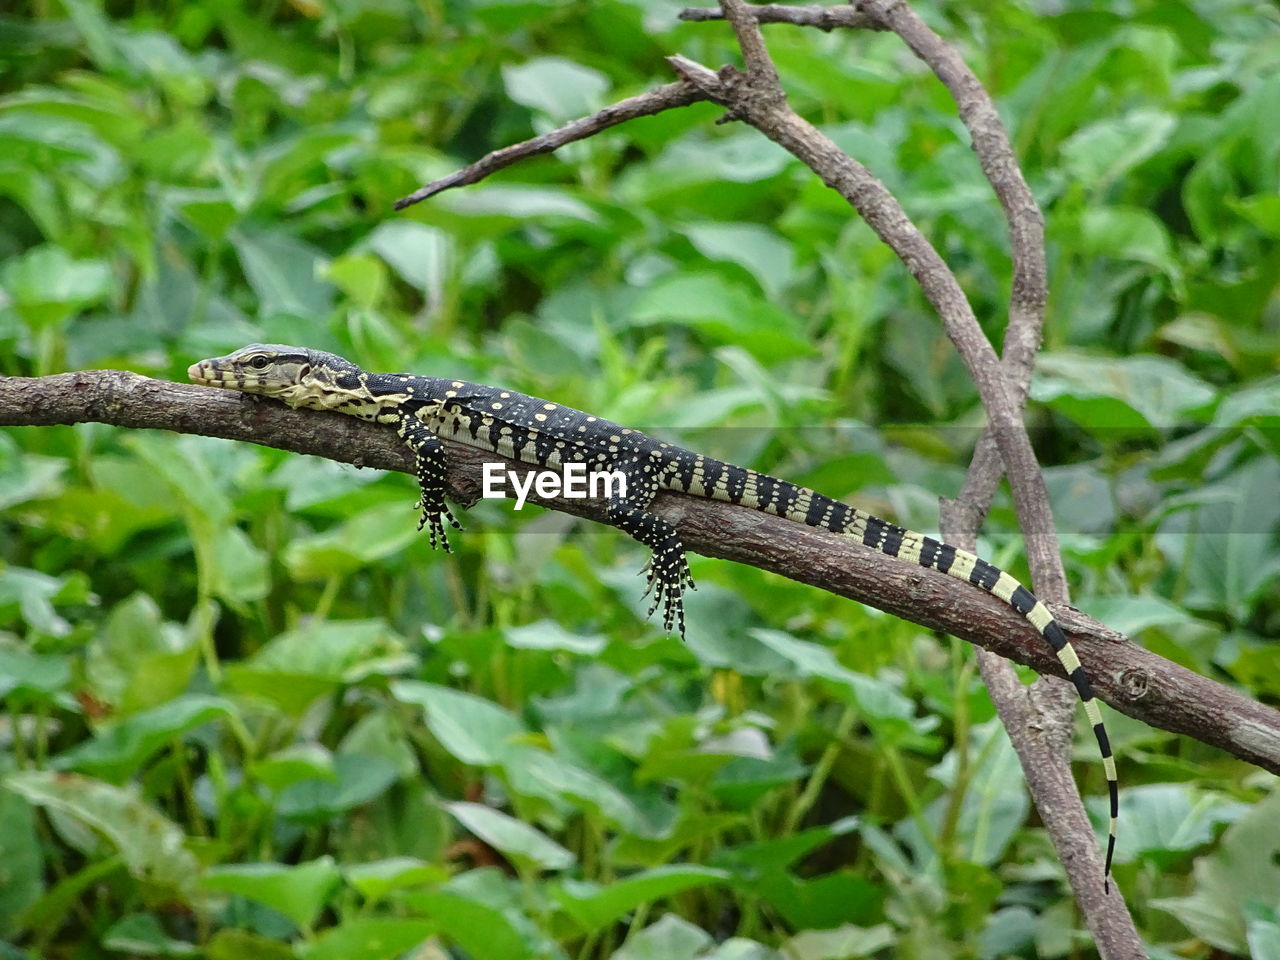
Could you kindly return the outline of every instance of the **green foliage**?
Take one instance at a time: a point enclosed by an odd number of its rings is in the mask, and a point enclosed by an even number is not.
[[[413,528],[413,482],[245,445],[91,426],[0,433],[0,783],[0,955],[398,958],[419,956],[788,959],[1088,956],[1087,936],[964,646],[760,571],[695,558],[687,646],[644,621],[634,544],[561,516],[486,502],[470,512],[453,556],[434,555]],[[909,277],[838,198],[778,147],[702,105],[629,124],[394,215],[394,199],[484,153],[671,78],[662,56],[679,51],[714,65],[734,58],[724,24],[677,24],[674,4],[494,0],[107,5],[63,0],[13,5],[0,18],[0,373],[30,375],[110,365],[181,380],[189,362],[258,340],[333,349],[375,369],[469,376],[562,401],[821,488],[924,530],[936,526],[936,496],[954,493],[981,415],[971,384]],[[1079,605],[1167,656],[1272,703],[1280,696],[1279,422],[1280,38],[1274,10],[1242,0],[1140,0],[1121,6],[918,3],[989,85],[1048,220],[1050,316],[1030,411]],[[1155,955],[1280,957],[1274,786],[1219,752],[1109,713],[1124,785],[1117,878]],[[888,36],[769,28],[767,38],[796,107],[884,179],[955,268],[990,334],[1000,337],[1010,284],[1006,230],[945,92]],[[1017,570],[1012,512],[996,504],[985,552]],[[1080,738],[1078,776],[1093,803],[1103,783],[1091,739]]]

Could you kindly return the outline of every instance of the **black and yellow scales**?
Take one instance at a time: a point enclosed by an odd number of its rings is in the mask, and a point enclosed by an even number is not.
[[[932,568],[975,585],[1003,600],[1042,632],[1078,692],[1101,751],[1110,797],[1110,828],[1104,874],[1109,877],[1114,850],[1118,809],[1118,786],[1114,760],[1093,688],[1073,647],[1045,605],[1009,574],[968,552],[885,521],[809,489],[773,477],[704,456],[575,409],[510,390],[458,380],[406,374],[373,374],[334,354],[293,346],[253,344],[229,355],[197,362],[187,371],[194,382],[279,399],[291,406],[337,411],[394,427],[414,453],[421,492],[422,526],[428,526],[432,544],[449,549],[443,521],[459,527],[444,500],[445,450],[440,437],[541,467],[555,468],[582,462],[588,471],[612,471],[625,477],[625,492],[607,499],[607,521],[652,550],[647,590],[654,594],[650,614],[661,606],[665,628],[684,634],[683,589],[694,586],[676,527],[648,510],[656,494],[664,490],[733,503],[848,536],[887,555]]]

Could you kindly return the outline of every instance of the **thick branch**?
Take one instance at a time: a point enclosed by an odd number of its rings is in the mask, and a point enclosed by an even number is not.
[[[878,608],[930,628],[943,631],[1048,674],[1062,676],[1061,667],[1036,630],[997,599],[941,573],[887,557],[850,538],[798,524],[743,507],[676,494],[662,494],[655,509],[676,525],[689,548],[704,555],[749,564]],[[342,415],[296,410],[233,392],[156,380],[121,371],[86,371],[39,378],[0,378],[0,426],[31,426],[99,422],[125,427],[162,429],[242,440],[375,468],[412,472],[411,455],[390,429]],[[1150,652],[1068,606],[1053,611],[1091,669],[1100,697],[1117,709],[1148,724],[1198,739],[1280,775],[1280,713]],[[460,500],[470,501],[479,488],[480,463],[499,459],[495,455],[446,441],[450,456],[449,484]],[[596,521],[604,519],[603,505],[594,501],[560,499],[542,505]]]
[[[909,270],[936,311],[974,381],[993,429],[1006,466],[1036,588],[1045,599],[1060,600],[1068,595],[1058,553],[1057,538],[1043,478],[997,358],[955,276],[885,185],[860,163],[847,155],[821,131],[772,98],[755,98],[752,87],[737,82],[733,74],[717,74],[715,83],[706,78],[706,69],[679,55],[667,58],[685,80],[699,85],[709,97],[805,162],[829,186],[844,197]]]
[[[748,62],[750,83],[743,84],[728,70],[721,71],[715,84],[686,71],[681,74],[730,109],[730,117],[746,121],[809,165],[827,184],[840,193],[906,265],[941,319],[977,388],[1011,486],[1035,587],[1046,600],[1065,602],[1069,596],[1045,485],[1020,416],[1025,394],[1006,382],[1004,370],[953,273],[886,187],[865,168],[789,108],[781,91],[759,81],[769,75],[761,60],[768,61],[759,24],[743,0],[720,0],[719,5],[734,29]],[[1038,807],[1051,815],[1053,838],[1101,954],[1111,960],[1142,957],[1142,948],[1124,901],[1100,898],[1095,879],[1103,869],[1096,850],[1079,839],[1092,837],[1082,805],[1070,782],[1067,691],[1047,690],[1036,701],[1048,721],[1061,727],[1062,736],[1023,737],[1019,754]],[[900,14],[897,27],[919,53],[922,48],[937,58],[950,50],[915,18],[903,0],[866,0],[857,6],[877,8],[884,15]],[[969,123],[985,99],[979,83],[956,57],[933,65],[966,108]],[[1027,286],[1023,276],[1023,295],[1039,291],[1041,299],[1017,319],[1029,321],[1012,326],[1014,339],[1031,329],[1035,336],[1011,353],[1016,373],[1029,374],[1043,311],[1043,287]],[[993,692],[1008,693],[1013,678],[988,662],[982,665]],[[1005,145],[1004,172],[1018,169],[993,109],[995,135],[985,142],[989,159],[992,143]],[[1037,280],[1044,281],[1043,252],[1038,245],[1019,254],[1023,265],[1027,253],[1040,265]],[[1035,222],[1034,240],[1041,241],[1039,213],[1018,174]],[[1018,220],[1010,220],[1011,230],[1018,230]],[[1030,769],[1039,763],[1047,764],[1044,770]],[[1019,711],[1006,711],[1005,722]],[[1004,706],[1015,706],[1006,696]]]
[[[838,28],[856,28],[876,30],[884,30],[875,17],[862,12],[851,5],[831,7],[814,5],[789,6],[778,4],[753,4],[750,9],[758,23],[785,23],[799,26],[814,27],[828,32]],[[702,22],[724,19],[724,13],[718,9],[687,8],[677,15],[680,20],[691,22]]]
[[[988,92],[953,46],[931,30],[909,5],[891,0],[863,0],[857,8],[881,28],[895,32],[922,61],[927,64],[952,95],[963,123],[970,133],[980,165],[1000,203],[1010,230],[1013,273],[1009,318],[1001,360],[1011,391],[1019,406],[1025,403],[1035,356],[1041,340],[1047,293],[1047,269],[1045,256],[1043,217],[1023,176],[1007,134]],[[986,429],[975,452],[959,504],[985,514],[1004,470],[990,428]]]
[[[708,99],[697,87],[683,82],[675,82],[621,101],[583,118],[529,140],[494,151],[468,166],[424,186],[393,204],[396,210],[401,210],[451,188],[475,183],[506,167],[533,156],[553,151],[569,143],[595,135],[612,126],[640,117],[653,115],[669,109],[685,106]]]
[[[1010,141],[990,95],[955,48],[926,25],[908,4],[891,0],[863,0],[855,6],[786,6],[775,4],[749,4],[745,7],[758,24],[785,24],[829,30],[842,28],[890,31],[899,35],[917,57],[929,67],[952,95],[961,119],[969,131],[981,167],[999,202],[1010,229],[1013,275],[1008,326],[1001,361],[1017,402],[1024,404],[1035,354],[1040,342],[1047,291],[1047,275],[1043,237],[1043,218],[1016,160]],[[957,509],[968,511],[975,526],[979,525],[1004,472],[992,431],[988,427],[980,441],[966,481],[966,494],[958,498]],[[723,10],[694,8],[681,11],[679,18],[688,21],[724,20]]]

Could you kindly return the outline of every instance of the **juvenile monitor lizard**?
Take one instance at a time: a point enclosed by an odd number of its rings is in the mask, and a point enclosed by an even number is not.
[[[514,391],[458,380],[406,374],[373,374],[334,354],[300,347],[252,344],[224,357],[206,359],[189,367],[188,376],[196,383],[275,398],[295,407],[337,411],[393,427],[414,453],[421,491],[419,528],[428,527],[431,544],[449,550],[444,521],[461,528],[444,501],[446,455],[441,437],[545,468],[583,462],[587,470],[616,471],[625,478],[625,494],[616,493],[607,500],[607,521],[651,549],[647,591],[653,594],[649,615],[661,606],[664,628],[684,636],[683,591],[694,585],[676,527],[648,510],[657,493],[664,490],[733,503],[854,538],[882,553],[946,573],[997,596],[1032,623],[1050,645],[1078,693],[1098,744],[1108,784],[1110,821],[1103,882],[1108,883],[1116,841],[1118,782],[1113,754],[1093,688],[1075,650],[1045,605],[1009,574],[973,554],[880,519],[814,491],[771,476],[709,458],[579,410]]]

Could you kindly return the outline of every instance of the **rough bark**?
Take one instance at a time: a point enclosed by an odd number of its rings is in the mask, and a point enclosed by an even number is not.
[[[1035,629],[996,598],[941,573],[887,557],[849,538],[738,506],[664,492],[655,509],[678,527],[689,548],[703,555],[745,563],[875,607],[928,628],[940,630],[1046,674],[1062,676],[1060,665]],[[411,455],[391,429],[339,414],[299,410],[232,392],[153,379],[122,371],[85,371],[38,378],[0,378],[0,426],[15,427],[100,422],[128,428],[162,429],[240,440],[363,466],[412,473]],[[1052,610],[1092,671],[1100,697],[1117,710],[1151,725],[1192,737],[1280,775],[1280,712],[1256,703],[1236,691],[1153,654],[1077,610],[1059,605]],[[501,457],[448,441],[450,494],[462,503],[474,500],[480,488],[480,464]],[[558,499],[541,505],[595,521],[603,520],[603,505],[595,501]]]

